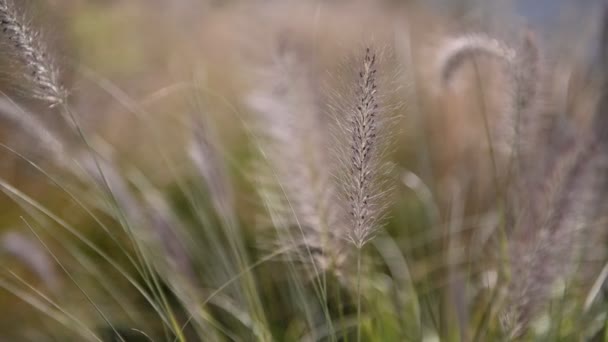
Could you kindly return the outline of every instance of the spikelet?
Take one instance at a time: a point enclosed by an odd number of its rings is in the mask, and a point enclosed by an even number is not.
[[[48,49],[43,38],[40,33],[28,25],[27,21],[19,14],[14,4],[11,0],[0,0],[0,25],[3,37],[8,46],[8,50],[15,60],[20,64],[18,68],[22,71],[22,78],[27,81],[27,90],[32,97],[47,103],[52,107],[59,105],[65,102],[67,93],[59,81],[59,71],[49,54]]]

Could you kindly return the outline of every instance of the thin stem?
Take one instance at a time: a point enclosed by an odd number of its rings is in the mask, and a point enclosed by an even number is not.
[[[361,342],[361,285],[361,248],[357,248],[357,342]]]

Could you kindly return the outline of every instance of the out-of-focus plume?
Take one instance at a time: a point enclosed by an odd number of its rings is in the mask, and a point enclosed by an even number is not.
[[[440,48],[436,60],[436,69],[439,75],[439,84],[442,89],[448,85],[453,76],[465,62],[477,57],[484,56],[498,60],[503,67],[507,82],[503,97],[507,99],[497,115],[495,127],[491,127],[495,141],[491,141],[498,150],[502,152],[506,159],[510,159],[515,149],[519,155],[522,145],[531,146],[542,117],[534,110],[539,110],[538,104],[542,79],[542,62],[538,45],[532,33],[527,31],[522,43],[514,47],[499,39],[480,33],[470,34],[454,37],[445,41]]]
[[[320,111],[319,101],[312,69],[307,54],[301,46],[296,47],[283,36],[271,63],[261,70],[255,88],[247,98],[247,104],[254,111],[257,130],[263,143],[261,151],[269,163],[268,172],[284,198],[289,212],[288,225],[299,227],[296,231],[282,232],[281,244],[294,244],[300,259],[310,260],[309,256],[313,254],[315,265],[323,270],[333,269],[340,266],[344,261],[343,226],[340,213],[341,207],[337,202],[335,186],[331,174],[328,150],[328,131]]]
[[[587,240],[601,240],[605,238],[601,221],[603,214],[602,194],[606,191],[608,166],[606,124],[606,101],[603,95],[595,112],[594,125],[583,135],[574,134],[569,124],[551,123],[564,143],[555,143],[550,146],[529,140],[527,145],[522,147],[523,153],[528,155],[528,161],[520,165],[516,193],[510,205],[513,228],[509,240],[510,281],[507,290],[507,307],[502,317],[509,334],[516,337],[525,333],[532,321],[550,298],[553,287],[559,279],[567,279],[574,274],[577,258],[584,258],[590,254]],[[533,100],[538,91],[528,88],[536,83],[533,78],[538,74],[534,61],[538,58],[532,53],[522,58],[525,62],[519,73],[520,91],[524,93],[522,97]],[[546,135],[544,123],[533,123],[541,118],[541,108],[536,107],[534,111],[525,112],[528,102],[523,100],[518,103],[525,110],[521,125],[531,127],[527,133],[549,142],[556,138]],[[553,120],[564,120],[556,115]]]
[[[533,182],[543,184],[536,187],[536,191],[530,194],[532,200],[538,201],[540,211],[534,212],[529,200],[524,202],[520,193],[519,210],[515,213],[514,230],[509,239],[510,282],[507,289],[508,303],[504,317],[510,334],[517,336],[525,331],[538,312],[550,297],[554,284],[562,277],[568,277],[574,271],[575,259],[581,254],[582,238],[595,226],[598,213],[598,201],[606,180],[604,174],[607,170],[607,160],[596,146],[582,144],[573,151],[567,151],[562,155],[554,170],[543,179],[537,179]]]
[[[436,68],[439,72],[440,78],[440,84],[445,85],[449,83],[453,75],[461,66],[465,62],[476,56],[482,55],[503,60],[510,64],[514,62],[516,57],[516,51],[501,41],[483,34],[471,34],[450,38],[442,45],[437,54],[436,61]]]
[[[29,268],[39,277],[50,290],[54,291],[58,290],[60,283],[60,279],[57,273],[53,262],[45,249],[41,246],[39,242],[27,237],[22,233],[15,231],[8,231],[3,234],[0,243],[0,254],[5,253],[13,256]]]

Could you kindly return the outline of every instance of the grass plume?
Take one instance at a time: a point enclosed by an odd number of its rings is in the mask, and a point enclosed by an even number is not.
[[[390,133],[386,129],[386,109],[383,105],[377,82],[377,56],[375,52],[368,48],[360,66],[356,87],[350,94],[349,103],[343,103],[336,109],[342,112],[342,116],[337,119],[343,145],[348,141],[344,149],[336,153],[343,169],[339,179],[343,187],[343,195],[348,204],[348,239],[359,249],[372,239],[382,220],[387,199],[387,195],[384,182],[387,173],[386,164],[382,159]]]
[[[12,0],[2,0],[0,3],[0,26],[2,30],[2,34],[6,43],[7,51],[14,57],[14,61],[18,63],[18,70],[22,70],[22,78],[28,81],[27,90],[33,98],[46,102],[52,107],[56,106],[65,102],[67,94],[59,80],[60,72],[52,59],[44,38],[41,33],[29,25],[28,21],[20,14]]]

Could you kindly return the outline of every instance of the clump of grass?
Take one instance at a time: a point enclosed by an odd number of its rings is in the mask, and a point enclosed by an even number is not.
[[[507,78],[506,107],[501,109],[504,119],[490,129],[506,132],[491,144],[501,143],[507,153],[491,155],[495,164],[500,157],[500,165],[511,168],[506,172],[495,167],[494,173],[509,177],[495,181],[500,198],[497,203],[506,216],[500,229],[506,229],[502,240],[508,246],[500,258],[506,257],[506,270],[506,307],[500,316],[507,335],[513,338],[522,337],[552,297],[552,291],[559,280],[567,282],[572,280],[577,266],[575,259],[586,254],[581,250],[583,236],[591,233],[598,220],[598,203],[604,182],[605,158],[602,154],[603,136],[594,129],[585,137],[578,137],[561,115],[548,115],[545,103],[548,94],[543,87],[543,78],[546,67],[537,41],[531,33],[527,32],[520,47],[514,48],[501,40],[482,34],[466,35],[448,40],[437,55],[437,68],[441,77],[440,85],[446,86],[457,70],[466,60],[480,56],[498,59]],[[543,146],[550,141],[555,146]],[[604,116],[597,114],[598,121]]]

